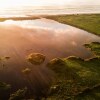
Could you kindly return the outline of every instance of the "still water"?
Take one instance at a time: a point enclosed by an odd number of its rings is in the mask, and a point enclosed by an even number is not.
[[[0,22],[0,57],[2,57],[7,56],[11,58],[7,61],[4,61],[0,63],[0,81],[3,81],[8,83],[12,85],[12,87],[16,89],[26,86],[29,83],[25,80],[27,79],[22,75],[22,69],[28,67],[32,68],[32,73],[30,76],[33,82],[33,87],[35,92],[43,90],[43,88],[46,88],[51,81],[52,79],[52,72],[45,67],[46,62],[56,57],[60,57],[77,56],[86,59],[94,56],[90,51],[83,46],[86,43],[95,42],[93,41],[100,42],[100,37],[97,36],[80,29],[73,27],[68,25],[62,24],[53,20],[46,19],[44,18],[40,18],[42,19],[30,20],[26,20],[18,21],[8,20],[4,22]],[[35,52],[44,54],[46,56],[46,60],[45,63],[40,66],[36,66],[32,65],[26,61],[26,56],[30,54]],[[2,69],[2,64],[4,64],[3,68]]]
[[[93,54],[83,46],[85,43],[89,43],[95,41],[100,42],[100,37],[97,36],[82,30],[71,26],[59,23],[55,21],[43,18],[39,19],[33,20],[15,21],[9,20],[0,23],[0,43],[2,43],[2,45],[0,45],[0,52],[3,57],[3,55],[7,55],[11,56],[17,52],[18,55],[23,57],[32,52],[38,52],[42,53],[46,55],[47,59],[51,59],[57,57],[58,57],[77,56],[83,58],[89,58],[93,56]]]

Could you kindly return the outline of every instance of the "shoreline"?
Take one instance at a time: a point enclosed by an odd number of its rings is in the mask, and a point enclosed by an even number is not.
[[[51,17],[59,16],[57,17],[62,16],[68,16],[81,15],[100,15],[100,13],[78,13],[74,14],[75,13],[71,14],[45,14],[37,15],[39,14],[35,15],[28,15],[24,16],[20,17],[22,16],[18,17],[0,17],[0,22],[7,20],[13,20],[17,21],[22,20],[32,20],[42,18],[50,17],[53,16]]]
[[[0,22],[2,22],[8,20],[20,21],[23,20],[31,20],[43,18],[51,19],[59,22],[65,24],[73,26],[77,28],[82,29],[85,31],[89,32],[96,35],[100,36],[100,32],[93,31],[91,27],[91,29],[85,26],[79,25],[85,23],[85,21],[81,22],[81,23],[78,22],[77,24],[77,21],[81,21],[80,20],[80,17],[82,21],[83,19],[84,20],[84,17],[87,21],[91,21],[88,17],[94,16],[92,17],[97,16],[97,17],[100,16],[100,13],[95,13],[97,14],[93,13],[94,14],[88,13],[89,14],[86,13],[84,14],[64,14],[50,15],[35,15],[31,16],[30,14],[30,16],[20,17],[0,17]],[[78,20],[77,18],[75,23],[73,23],[75,19],[74,20],[74,16],[76,18],[78,17],[79,18]],[[70,16],[72,19],[71,20],[73,21],[70,21]],[[95,23],[94,22],[90,25],[95,24]],[[93,26],[97,27],[95,25]],[[96,20],[98,20],[97,18]],[[99,30],[98,28],[97,30]],[[93,22],[93,19],[92,20]]]

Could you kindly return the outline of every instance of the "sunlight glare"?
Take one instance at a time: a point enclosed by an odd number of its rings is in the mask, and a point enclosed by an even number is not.
[[[12,20],[7,20],[2,23],[8,25],[14,24],[14,21]]]
[[[55,0],[22,0],[24,1],[20,0],[3,0],[1,1],[0,2],[0,8],[8,8],[18,6],[25,6],[23,5],[30,6],[28,5],[35,6],[42,6],[55,5],[62,5],[72,2],[70,1],[75,1],[73,0],[61,0],[55,1],[57,0],[53,1]]]

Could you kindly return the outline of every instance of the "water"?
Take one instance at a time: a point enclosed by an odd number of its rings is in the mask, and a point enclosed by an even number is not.
[[[85,42],[86,43],[89,43],[95,41],[100,42],[100,37],[97,36],[77,28],[67,25],[59,23],[55,21],[43,18],[40,19],[32,20],[15,21],[11,20],[7,20],[3,22],[0,22],[0,57],[8,56],[11,58],[7,61],[3,61],[0,66],[0,81],[2,81],[8,83],[12,85],[12,91],[14,91],[18,89],[26,86],[36,94],[36,93],[40,93],[47,88],[52,81],[53,77],[53,75],[52,71],[51,71],[45,67],[47,62],[52,59],[56,57],[61,57],[61,58],[70,56],[72,55],[77,56],[83,58],[89,58],[94,56],[91,52],[83,46]],[[26,61],[26,56],[33,52],[40,53],[44,54],[46,56],[46,60],[43,65],[37,66],[32,65]],[[32,88],[30,85],[27,80],[29,80],[23,75],[22,70],[23,69],[25,68],[28,67],[32,69],[32,71],[29,77],[32,81]],[[4,66],[1,65],[4,64]]]
[[[91,52],[86,49],[83,45],[90,42],[97,41],[97,42],[100,41],[100,38],[97,36],[82,30],[68,25],[62,24],[52,20],[44,19],[46,18],[42,18],[40,19],[32,20],[28,20],[18,21],[8,20],[4,22],[1,22],[0,36],[2,38],[0,41],[1,44],[2,42],[1,48],[1,54],[3,52],[9,54],[8,49],[12,48],[18,51],[22,56],[32,52],[39,52],[45,54],[49,60],[56,57],[61,57],[74,56],[72,55],[76,56],[86,59],[84,58],[89,58],[93,56]],[[3,50],[2,47],[5,48],[6,48],[6,52],[4,52],[4,48]],[[7,45],[8,47],[8,48],[6,47]]]
[[[46,14],[50,15],[63,14],[73,14],[88,13],[100,13],[100,5],[67,5],[65,6],[23,6],[19,7],[7,8],[0,8],[0,17],[21,17],[25,16],[40,15],[48,15]]]

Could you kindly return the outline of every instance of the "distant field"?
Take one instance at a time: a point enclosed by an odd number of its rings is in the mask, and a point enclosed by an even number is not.
[[[77,15],[63,15],[49,16],[45,17],[47,18],[55,20],[61,23],[67,24],[80,28],[92,33],[93,33],[100,36],[100,14],[79,14]]]

